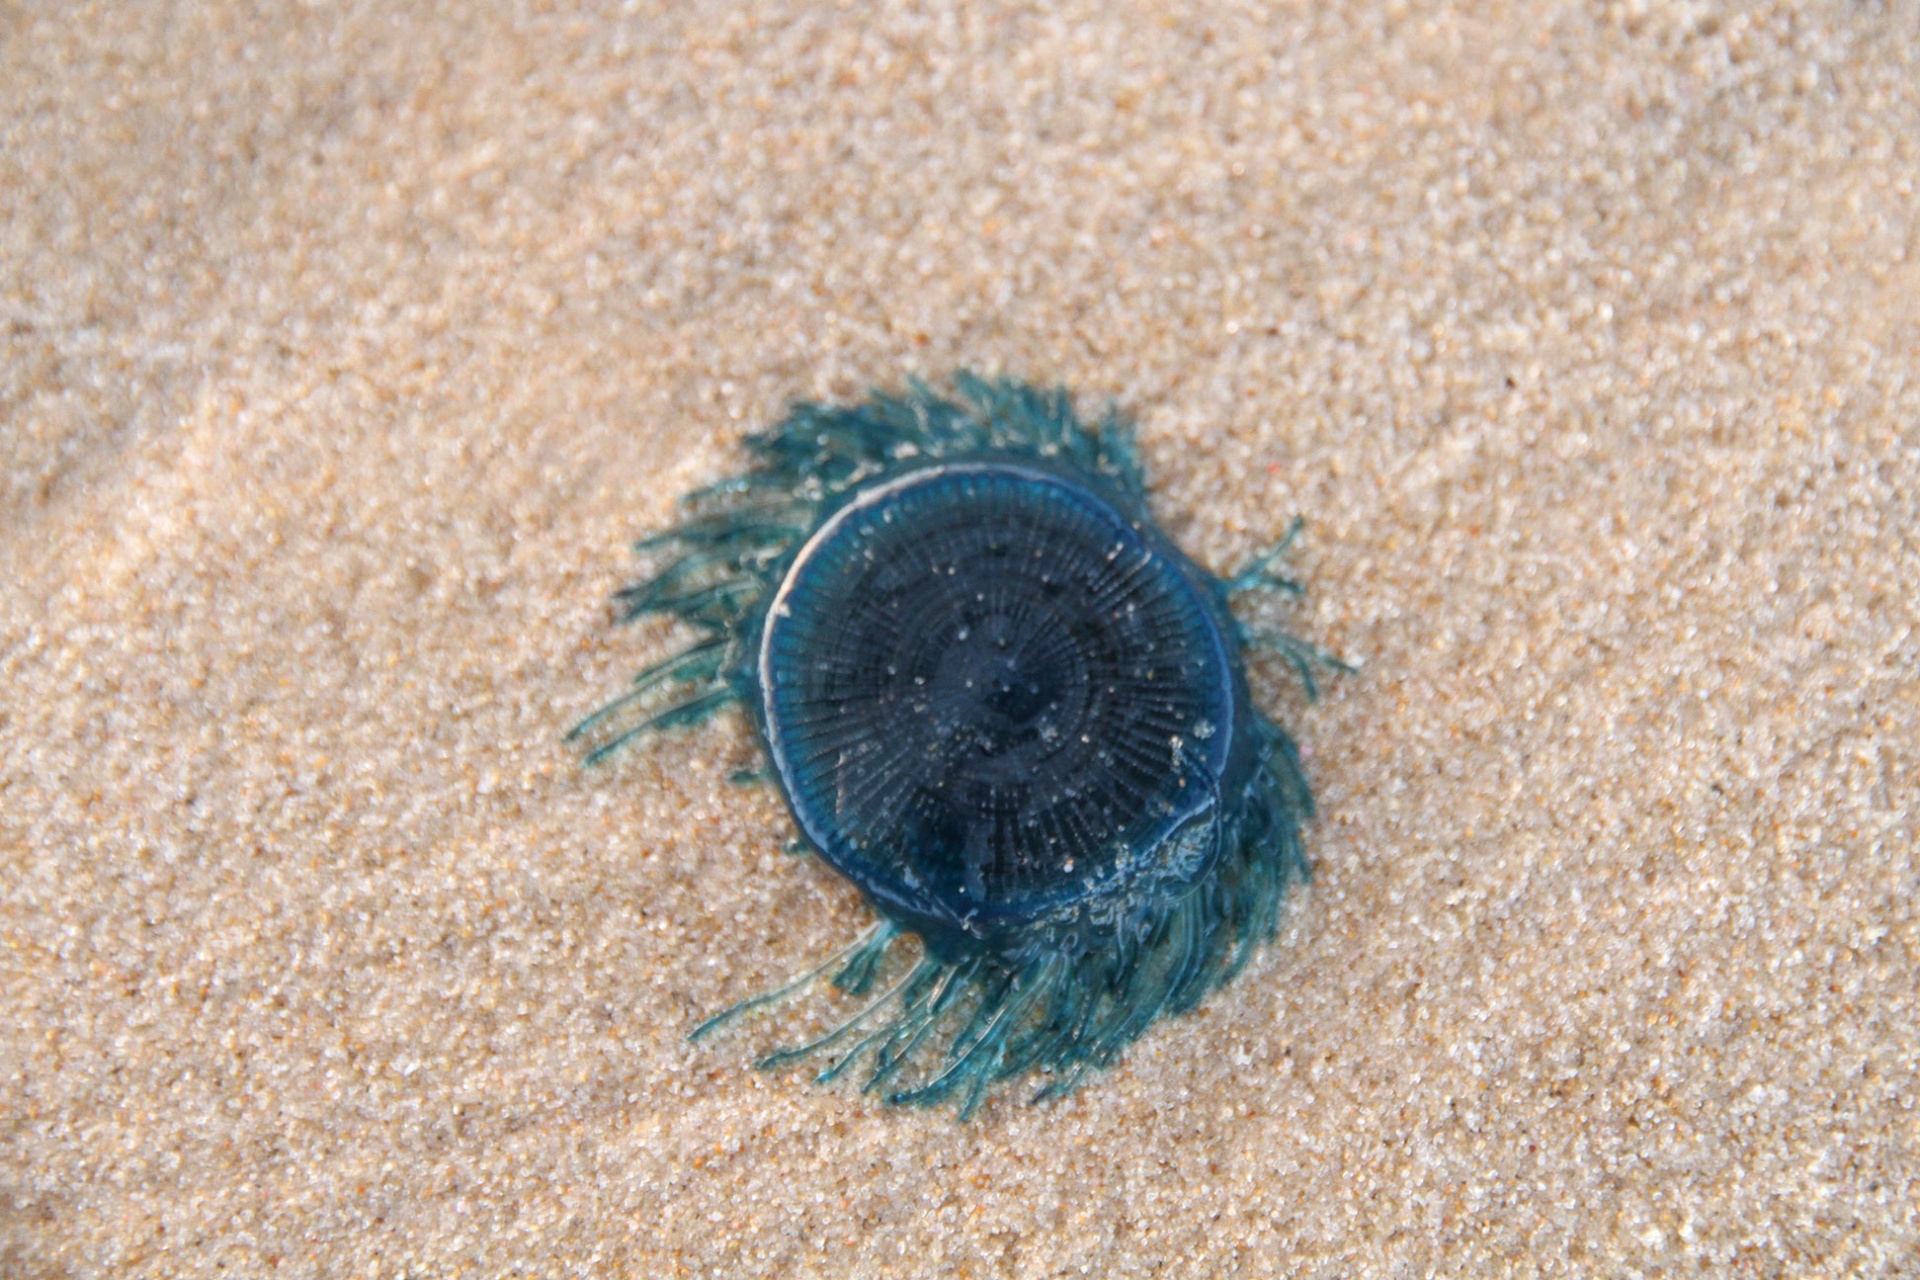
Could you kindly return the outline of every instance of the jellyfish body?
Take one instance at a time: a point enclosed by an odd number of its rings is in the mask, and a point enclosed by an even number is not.
[[[921,387],[847,407],[802,405],[750,444],[758,464],[742,477],[693,496],[697,514],[643,547],[678,551],[649,578],[621,593],[624,617],[664,613],[692,624],[700,638],[637,676],[634,689],[578,727],[597,760],[639,733],[698,720],[730,702],[744,703],[805,846],[857,887],[880,918],[852,947],[789,987],[746,1001],[695,1029],[696,1037],[821,975],[868,1003],[823,1038],[763,1058],[763,1066],[837,1050],[822,1079],[864,1065],[867,1087],[894,1103],[932,1103],[958,1094],[966,1116],[994,1083],[1036,1071],[1049,1077],[1037,1097],[1065,1092],[1114,1059],[1156,1019],[1184,1011],[1238,970],[1273,929],[1288,883],[1307,872],[1298,832],[1312,805],[1293,742],[1250,699],[1241,656],[1250,643],[1276,648],[1308,679],[1322,652],[1289,637],[1251,632],[1230,610],[1232,596],[1259,586],[1298,587],[1265,571],[1272,555],[1225,582],[1191,561],[1152,524],[1124,420],[1082,425],[1065,394],[959,375],[957,401]],[[909,934],[922,942],[915,961],[889,964],[894,945]],[[663,683],[684,695],[660,710],[649,702]]]

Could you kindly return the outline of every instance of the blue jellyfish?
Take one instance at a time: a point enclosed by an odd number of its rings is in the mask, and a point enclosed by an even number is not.
[[[1125,418],[1082,424],[1066,392],[959,373],[950,398],[919,383],[848,406],[798,404],[773,428],[746,441],[754,461],[747,473],[689,495],[686,519],[638,545],[658,567],[616,597],[622,621],[658,614],[685,622],[696,638],[636,676],[630,689],[573,730],[595,763],[640,735],[698,722],[730,703],[744,706],[806,850],[858,887],[877,919],[850,947],[786,986],[735,1005],[695,1029],[693,1038],[824,977],[861,1006],[827,1034],[761,1059],[765,1068],[812,1056],[826,1081],[857,1068],[889,1104],[934,1104],[956,1096],[965,1119],[996,1082],[1037,1074],[1036,1100],[1069,1092],[1164,1016],[1178,1015],[1235,974],[1273,930],[1289,882],[1308,873],[1299,832],[1313,805],[1294,742],[1250,698],[1241,655],[1256,645],[1281,653],[1314,695],[1316,664],[1342,665],[1312,644],[1243,624],[1229,602],[1252,589],[1301,590],[1270,567],[1301,527],[1229,580],[1200,568],[1155,527]]]

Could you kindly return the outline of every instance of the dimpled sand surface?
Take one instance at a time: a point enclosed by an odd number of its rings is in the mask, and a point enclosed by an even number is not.
[[[1920,966],[1914,814],[1920,798],[1920,5],[1893,3],[1163,5],[1098,2],[1041,10],[965,5],[0,5],[0,1272],[9,1277],[1920,1275]],[[852,892],[782,849],[790,828],[774,795],[726,781],[755,751],[737,712],[586,772],[560,734],[673,638],[611,625],[607,596],[635,567],[624,543],[670,518],[674,494],[740,466],[736,438],[798,396],[842,396],[963,365],[1060,383],[1134,411],[1166,524],[1204,562],[1227,569],[1306,514],[1296,568],[1313,593],[1266,616],[1364,663],[1310,706],[1279,666],[1256,664],[1255,690],[1299,735],[1323,810],[1307,834],[1317,876],[1251,970],[1065,1102],[1034,1108],[1003,1092],[970,1125],[750,1068],[756,1052],[834,1013],[828,994],[690,1048],[690,1025],[844,943],[866,919]]]

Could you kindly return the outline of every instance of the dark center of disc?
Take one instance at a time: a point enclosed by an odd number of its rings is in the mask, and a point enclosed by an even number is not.
[[[1234,686],[1227,643],[1178,553],[1140,530],[1092,487],[1014,461],[936,465],[875,487],[829,518],[802,549],[773,603],[762,638],[760,670],[767,736],[779,779],[806,834],[835,866],[885,902],[942,917],[1016,918],[1093,891],[1211,802],[1229,744]]]

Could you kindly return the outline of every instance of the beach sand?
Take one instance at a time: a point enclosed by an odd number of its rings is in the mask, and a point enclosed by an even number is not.
[[[584,6],[528,4],[0,6],[0,1271],[10,1277],[1920,1275],[1920,966],[1915,829],[1920,783],[1920,6],[1895,3],[1235,4]],[[726,781],[755,751],[737,713],[587,771],[560,736],[673,636],[613,626],[607,599],[682,491],[740,468],[738,438],[799,397],[844,397],[961,367],[1058,383],[1135,413],[1163,522],[1202,562],[1226,570],[1306,516],[1295,568],[1312,593],[1264,616],[1361,663],[1310,706],[1279,664],[1256,665],[1255,692],[1299,737],[1322,812],[1306,833],[1316,876],[1248,972],[1059,1104],[1003,1091],[969,1124],[750,1066],[784,1031],[832,1017],[829,995],[691,1047],[690,1026],[843,945],[868,917],[824,867],[782,853],[791,828],[774,794]]]

